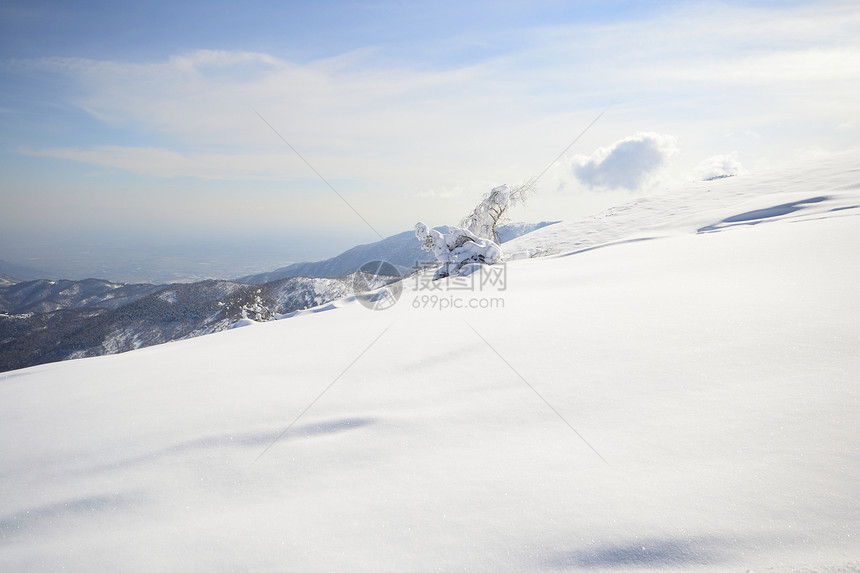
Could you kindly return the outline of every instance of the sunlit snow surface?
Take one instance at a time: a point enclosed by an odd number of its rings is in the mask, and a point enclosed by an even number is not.
[[[552,225],[506,244],[506,252],[522,257],[508,264],[502,285],[483,270],[469,292],[450,282],[433,291],[422,279],[409,279],[399,303],[386,311],[372,311],[351,300],[274,322],[112,356],[57,363],[0,375],[0,571],[747,571],[860,572],[860,156],[850,153],[790,172],[695,183],[580,221]],[[460,300],[463,306],[496,298],[495,308],[441,308]],[[523,259],[538,251],[556,255]]]

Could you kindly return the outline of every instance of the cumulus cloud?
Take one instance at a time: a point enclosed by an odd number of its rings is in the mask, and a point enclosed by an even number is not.
[[[667,165],[669,161],[678,151],[675,136],[655,133],[639,133],[616,142],[607,147],[598,148],[591,156],[576,156],[573,161],[573,174],[581,182],[592,188],[605,189],[619,189],[638,190],[648,183],[659,170]]]
[[[698,180],[707,181],[737,175],[741,173],[742,168],[736,151],[726,154],[712,156],[700,162],[696,169],[696,177]]]

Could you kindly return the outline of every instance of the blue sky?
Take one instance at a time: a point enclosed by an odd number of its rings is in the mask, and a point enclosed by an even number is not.
[[[190,262],[223,251],[225,260],[244,260],[249,266],[328,257],[350,246],[379,238],[257,116],[262,115],[384,236],[408,229],[419,219],[432,225],[455,224],[493,184],[519,182],[538,173],[603,109],[606,115],[542,179],[534,199],[514,217],[521,219],[569,219],[722,170],[743,174],[853,147],[860,138],[860,12],[852,2],[379,2],[6,2],[0,8],[0,258],[51,268],[64,265],[130,279],[128,267],[158,266],[151,253],[172,249]]]

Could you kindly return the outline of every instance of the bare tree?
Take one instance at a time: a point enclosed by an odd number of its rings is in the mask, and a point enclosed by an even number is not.
[[[498,225],[509,221],[507,214],[510,207],[524,203],[533,191],[537,178],[533,178],[511,190],[506,184],[494,188],[488,193],[483,196],[481,202],[461,222],[460,226],[470,231],[479,237],[491,240],[498,244],[500,242],[496,230]]]

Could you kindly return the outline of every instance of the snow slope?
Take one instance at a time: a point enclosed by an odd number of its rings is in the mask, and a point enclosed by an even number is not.
[[[860,181],[857,154],[773,177],[728,178],[637,201],[602,218],[549,226],[519,239],[524,253],[539,240],[560,254],[509,263],[503,289],[484,268],[469,292],[456,279],[432,289],[419,278],[409,281],[397,306],[374,312],[347,300],[328,312],[303,312],[296,317],[121,354],[34,367],[0,376],[0,570],[5,571],[828,571],[860,571],[860,289]]]

